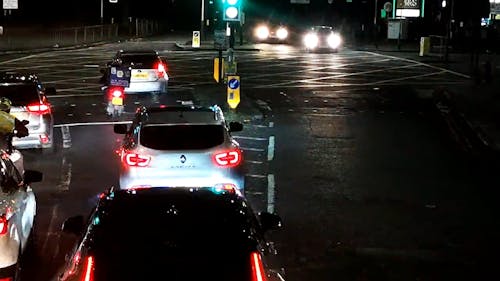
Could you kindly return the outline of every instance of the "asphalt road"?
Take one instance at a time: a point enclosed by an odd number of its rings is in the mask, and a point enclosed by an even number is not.
[[[44,181],[34,186],[38,198],[37,253],[27,260],[23,280],[49,280],[63,262],[74,239],[59,232],[60,224],[69,216],[88,213],[97,196],[104,188],[117,183],[117,158],[114,152],[121,138],[112,131],[113,122],[127,122],[138,104],[169,104],[179,102],[223,105],[229,119],[243,121],[246,127],[237,136],[246,153],[248,197],[256,209],[275,211],[285,220],[283,230],[272,234],[289,280],[467,280],[489,273],[490,252],[499,248],[492,245],[500,231],[494,214],[498,212],[495,199],[499,178],[492,170],[471,161],[454,145],[432,101],[432,91],[437,85],[462,84],[466,76],[448,70],[394,56],[345,49],[333,54],[306,53],[292,46],[259,45],[259,52],[237,52],[238,72],[241,77],[242,101],[237,110],[229,110],[225,102],[225,88],[214,83],[212,76],[214,51],[178,51],[170,40],[150,41],[107,45],[81,50],[71,50],[0,58],[0,70],[24,69],[36,72],[47,86],[56,86],[58,95],[48,97],[54,106],[57,149],[52,156],[41,156],[33,151],[25,151],[25,167],[44,171]],[[104,115],[103,97],[98,86],[98,66],[104,64],[117,50],[125,47],[154,48],[167,57],[171,82],[168,95],[126,96],[126,115],[112,121]]]

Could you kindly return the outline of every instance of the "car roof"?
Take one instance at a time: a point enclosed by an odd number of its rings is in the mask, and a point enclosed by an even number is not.
[[[218,106],[209,107],[201,106],[185,106],[178,105],[174,106],[158,107],[138,108],[138,114],[140,115],[143,122],[149,124],[218,124],[216,125],[224,124],[224,118],[222,112]]]
[[[143,50],[121,50],[117,53],[121,55],[121,56],[141,55],[147,55],[158,56],[158,52],[156,50],[150,49],[145,49],[147,50],[141,49]]]

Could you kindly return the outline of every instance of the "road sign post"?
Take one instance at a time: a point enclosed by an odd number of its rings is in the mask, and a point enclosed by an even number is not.
[[[227,102],[229,106],[231,109],[235,109],[238,105],[240,102],[240,77],[236,75],[230,75],[229,77],[228,75],[227,90]]]
[[[195,48],[199,48],[200,46],[200,31],[193,31],[192,40],[192,47]]]

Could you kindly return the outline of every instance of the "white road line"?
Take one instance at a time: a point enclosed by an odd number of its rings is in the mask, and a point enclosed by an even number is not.
[[[410,59],[393,56],[375,53],[373,52],[365,52],[368,53],[373,54],[378,56],[390,58],[394,59],[399,60],[416,63],[417,64],[425,66],[432,68],[450,73],[464,78],[470,79],[471,77],[468,75],[458,72],[447,69],[440,67],[435,66],[421,62]]]
[[[0,64],[6,64],[22,60],[28,59],[35,56],[36,55],[30,55],[28,56],[22,57],[10,60],[5,61],[1,61]]]
[[[60,127],[61,129],[62,136],[63,140],[63,148],[70,148],[72,144],[71,141],[71,137],[69,129],[69,126],[65,125]]]
[[[403,77],[391,79],[385,80],[381,80],[371,83],[372,85],[375,84],[379,84],[386,83],[390,82],[407,80],[411,79],[424,77],[429,76],[433,76],[437,74],[440,74],[448,72],[445,70],[441,70],[443,71],[437,72],[418,75],[414,75],[406,77]]]
[[[274,157],[275,145],[275,138],[274,136],[270,136],[269,138],[268,149],[268,154],[267,159],[268,161],[272,161]]]
[[[86,126],[96,126],[105,125],[124,124],[130,124],[133,122],[131,121],[111,121],[107,122],[98,122],[78,123],[74,123],[60,124],[54,125],[55,128],[59,127],[63,127],[67,126],[67,127]]]
[[[97,65],[84,65],[84,67],[91,68],[98,68],[101,66]]]
[[[258,164],[263,164],[263,162],[261,161],[248,160],[244,161],[247,163]]]
[[[270,213],[274,213],[275,207],[275,179],[273,174],[269,174],[268,177],[268,186],[267,211]]]
[[[53,232],[55,225],[55,219],[58,212],[59,206],[59,204],[55,204],[57,205],[53,206],[50,220],[48,228],[48,233],[45,239],[41,251],[42,249],[42,253],[46,253],[47,251],[47,246],[50,239],[52,235],[50,234],[55,232],[54,230]]]
[[[62,160],[61,175],[60,183],[58,184],[58,188],[56,188],[60,191],[69,191],[69,187],[71,183],[72,171],[72,163],[68,161],[67,160],[65,156],[64,156]]]
[[[254,174],[248,174],[245,176],[253,178],[264,178],[268,177],[266,175]]]
[[[253,151],[261,152],[265,150],[266,149],[257,148],[245,147],[241,147],[242,150]]]
[[[266,138],[256,137],[240,136],[232,136],[236,139],[240,139],[253,140],[262,141],[267,140]]]

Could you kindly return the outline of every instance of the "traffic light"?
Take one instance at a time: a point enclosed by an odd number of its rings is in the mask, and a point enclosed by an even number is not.
[[[242,0],[222,0],[223,8],[223,20],[226,21],[235,21],[239,22],[241,19],[241,4]]]

